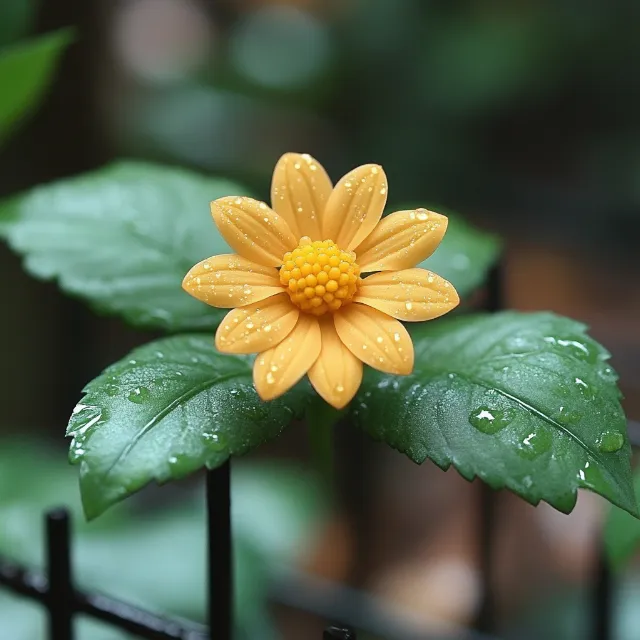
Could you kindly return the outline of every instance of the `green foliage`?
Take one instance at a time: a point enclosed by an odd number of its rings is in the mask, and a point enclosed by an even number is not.
[[[34,109],[46,90],[61,54],[72,40],[71,32],[68,28],[42,36],[38,36],[5,49],[0,52],[0,110],[0,144],[4,142],[19,121]]]
[[[606,523],[604,533],[605,547],[610,561],[614,568],[619,569],[623,568],[638,551],[640,547],[640,522],[624,511],[614,506],[609,513]],[[635,472],[634,483],[636,494],[640,496],[640,472]]]
[[[263,404],[253,387],[251,361],[248,357],[219,354],[213,347],[211,336],[180,335],[153,342],[135,350],[87,385],[83,399],[75,408],[66,434],[73,437],[70,456],[71,462],[81,464],[80,484],[85,513],[90,519],[99,515],[111,505],[133,493],[153,480],[161,483],[183,477],[205,465],[211,468],[219,466],[231,456],[241,455],[278,436],[294,417],[300,415],[310,394],[308,385],[299,385],[282,398]]]
[[[583,324],[547,313],[527,314],[506,312],[493,315],[476,315],[423,324],[413,332],[416,355],[415,372],[410,376],[401,378],[369,371],[351,410],[355,421],[373,437],[383,441],[420,463],[428,457],[444,470],[452,464],[468,481],[478,476],[494,488],[508,487],[534,505],[543,500],[565,513],[574,508],[578,487],[593,490],[637,517],[638,513],[630,472],[630,447],[615,373],[607,363],[609,356],[605,349],[586,335]]]
[[[101,311],[122,315],[130,324],[174,330],[214,329],[224,315],[224,310],[211,308],[183,292],[180,285],[185,274],[194,264],[208,256],[231,252],[208,215],[208,202],[221,196],[247,193],[245,188],[223,180],[208,178],[187,171],[133,162],[120,162],[94,172],[39,187],[0,204],[0,237],[5,236],[14,250],[25,255],[25,266],[34,276],[45,279],[56,278],[64,290],[88,301]],[[455,215],[451,215],[448,230],[442,245],[423,265],[452,281],[462,296],[468,295],[483,282],[499,254],[500,244],[495,237],[475,229]]]
[[[423,262],[419,266],[433,271],[452,283],[462,298],[468,296],[485,282],[489,271],[499,258],[501,245],[497,237],[479,230],[473,227],[457,214],[446,213],[449,221],[446,233],[442,242],[433,255]],[[437,207],[435,211],[442,211]]]
[[[34,0],[4,0],[0,5],[0,48],[12,42],[25,35],[32,26],[37,8],[38,3]]]
[[[216,326],[224,312],[207,306],[182,291],[181,282],[186,273],[195,263],[212,255],[231,252],[218,233],[209,213],[209,202],[219,197],[243,193],[244,189],[224,180],[206,178],[188,171],[132,162],[121,162],[94,172],[36,188],[28,193],[5,202],[0,211],[11,246],[26,257],[26,268],[34,276],[45,279],[56,278],[64,290],[87,300],[104,312],[121,314],[132,324],[173,330],[210,329]]]
[[[179,508],[171,500],[159,511],[146,509],[143,516],[134,517],[135,510],[120,508],[88,525],[75,517],[74,562],[80,586],[99,590],[149,609],[201,620],[205,609],[206,583],[204,498],[182,488]],[[314,479],[296,467],[254,463],[250,466],[235,464],[232,473],[232,496],[237,627],[248,637],[272,637],[265,601],[266,575],[273,563],[290,563],[311,534],[323,512],[323,498]],[[44,562],[41,521],[43,505],[66,504],[76,516],[81,512],[75,472],[57,452],[27,442],[3,443],[0,452],[0,477],[2,492],[0,503],[0,553],[31,565],[42,566]],[[3,631],[14,640],[28,640],[44,636],[44,615],[32,615],[29,605],[0,593],[0,617]],[[88,637],[103,640],[123,637],[113,630],[82,621],[81,627]],[[28,473],[35,465],[39,474]]]

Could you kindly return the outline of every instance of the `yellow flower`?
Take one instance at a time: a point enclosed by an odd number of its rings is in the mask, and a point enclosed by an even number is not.
[[[380,165],[363,165],[345,175],[334,188],[324,168],[308,154],[287,153],[279,161],[274,172],[271,190],[272,207],[248,197],[224,197],[211,203],[212,216],[222,236],[238,254],[214,256],[192,267],[182,285],[189,294],[215,307],[232,308],[218,328],[214,342],[220,351],[231,353],[257,353],[253,371],[254,385],[263,401],[281,396],[307,373],[313,387],[329,404],[341,409],[353,398],[362,381],[363,363],[385,372],[407,376],[413,370],[414,354],[412,340],[400,321],[424,321],[443,315],[459,304],[459,298],[451,283],[429,271],[413,267],[433,253],[446,233],[447,217],[424,209],[399,211],[381,219],[387,196],[387,179]]]

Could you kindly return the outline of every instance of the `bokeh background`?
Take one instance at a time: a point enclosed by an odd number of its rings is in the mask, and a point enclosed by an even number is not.
[[[94,169],[115,158],[132,157],[191,168],[207,174],[233,178],[267,199],[271,169],[281,153],[292,150],[314,154],[336,179],[355,165],[373,161],[383,165],[390,182],[390,204],[421,202],[430,208],[458,211],[478,227],[500,234],[505,240],[505,303],[521,310],[549,309],[582,320],[612,352],[630,417],[640,418],[640,268],[637,256],[640,222],[640,4],[616,0],[463,0],[447,3],[424,0],[102,0],[2,0],[25,8],[30,34],[75,25],[77,40],[67,51],[42,107],[0,151],[0,196],[9,195],[39,183]],[[421,467],[354,436],[344,435],[346,451],[367,452],[367,494],[346,495],[318,521],[294,561],[307,571],[368,590],[417,626],[466,625],[473,619],[479,596],[475,527],[477,487],[427,464]],[[6,247],[0,247],[2,388],[0,436],[50,443],[54,458],[64,462],[63,428],[84,384],[107,365],[149,338],[113,319],[97,317],[78,302],[64,297],[54,285],[32,281]],[[603,505],[591,495],[582,495],[575,513],[567,518],[543,506],[536,510],[507,495],[500,494],[497,589],[504,634],[537,639],[542,623],[546,638],[581,638],[580,613]],[[304,462],[306,453],[303,434],[291,433],[262,457]],[[300,637],[319,622],[281,608],[275,614],[284,637]],[[629,576],[620,631],[626,639],[640,617],[640,605],[632,607],[636,584]],[[363,454],[343,460],[344,478],[363,472]],[[353,510],[364,503],[368,529],[353,527]],[[143,513],[130,527],[144,527],[147,502],[159,501],[156,493],[140,502]],[[13,475],[0,470],[0,479],[11,487]]]

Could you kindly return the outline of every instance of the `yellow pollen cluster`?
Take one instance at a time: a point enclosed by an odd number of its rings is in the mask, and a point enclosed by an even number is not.
[[[303,237],[296,249],[285,254],[280,272],[280,281],[286,288],[292,302],[305,312],[319,316],[339,309],[352,300],[360,282],[360,268],[355,262],[355,253],[343,251],[331,240],[317,241],[312,242],[309,237]]]

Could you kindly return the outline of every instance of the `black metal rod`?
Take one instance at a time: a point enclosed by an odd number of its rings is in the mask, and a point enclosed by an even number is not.
[[[269,601],[299,611],[305,612],[322,620],[340,620],[351,629],[355,629],[359,634],[387,640],[442,640],[445,636],[439,631],[429,632],[418,622],[404,616],[401,611],[385,600],[363,591],[298,571],[289,567],[285,570],[273,571],[271,578]],[[457,640],[495,640],[491,636],[452,625],[445,637]]]
[[[101,594],[90,592],[75,591],[76,611],[103,621],[117,628],[154,640],[205,640],[209,636],[207,628],[202,625],[175,617],[170,619],[165,618]],[[48,580],[41,572],[30,570],[19,564],[0,556],[0,584],[17,594],[46,604],[48,596]]]
[[[219,467],[206,472],[206,484],[208,553],[208,619],[211,637],[217,640],[231,640],[233,632],[233,591],[230,477],[230,461]]]
[[[592,634],[591,636],[593,640],[612,640],[613,636],[613,600],[614,590],[613,577],[607,559],[603,544],[599,544],[595,570],[592,596],[593,600],[590,604],[593,615],[592,622]]]
[[[478,565],[481,584],[480,602],[474,626],[479,632],[490,633],[495,630],[495,603],[494,556],[495,514],[496,510],[497,496],[494,490],[482,481],[479,485],[479,497],[478,501],[479,513],[479,550]]]
[[[488,275],[486,289],[486,295],[484,305],[484,310],[491,312],[496,312],[504,309],[504,269],[503,258],[502,260],[492,267]]]
[[[24,596],[42,603],[46,602],[48,591],[48,581],[44,575],[40,572],[32,571],[23,566],[13,562],[0,556],[0,585],[5,587],[17,594]]]
[[[481,583],[481,598],[474,626],[479,631],[487,633],[493,632],[495,627],[495,610],[494,549],[495,517],[497,498],[496,494],[489,486],[482,482],[479,487],[478,509],[479,513],[479,529],[478,533],[479,555],[478,560]],[[486,290],[486,296],[484,306],[487,311],[492,312],[500,311],[504,307],[503,293],[503,275],[504,267],[502,259],[491,270],[488,276]]]
[[[331,626],[326,629],[323,634],[323,640],[356,640],[356,634],[350,628],[344,627]]]
[[[177,619],[170,619],[159,616],[112,598],[95,593],[77,593],[77,611],[108,623],[121,630],[138,635],[149,640],[204,640],[209,637],[206,627]]]
[[[70,543],[70,520],[68,511],[64,509],[56,509],[46,513],[46,560],[49,586],[46,600],[49,616],[49,640],[73,640],[74,635],[73,630],[74,598],[72,575]]]

